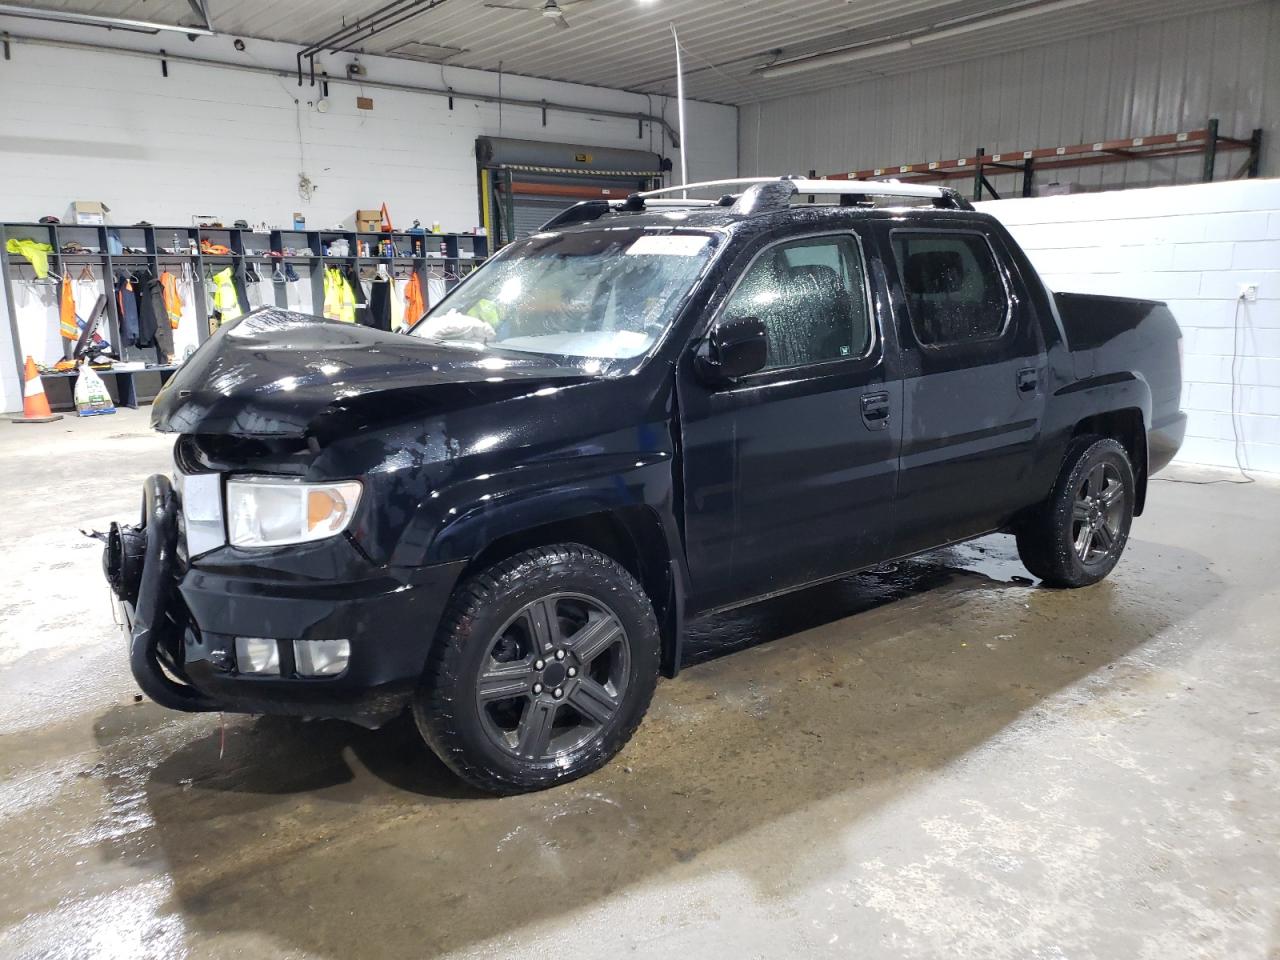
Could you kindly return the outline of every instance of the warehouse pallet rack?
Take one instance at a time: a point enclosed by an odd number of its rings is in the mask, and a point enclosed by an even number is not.
[[[0,273],[3,277],[16,366],[21,382],[24,362],[16,311],[14,269],[32,269],[26,258],[7,252],[8,239],[29,239],[52,245],[48,269],[55,276],[90,265],[101,272],[108,305],[105,335],[123,360],[157,360],[158,352],[124,346],[118,304],[111,291],[116,273],[122,269],[148,267],[156,276],[167,267],[190,265],[198,342],[203,343],[210,335],[206,274],[232,266],[241,307],[250,310],[243,276],[248,265],[265,266],[267,276],[277,263],[308,267],[313,305],[318,309],[323,300],[324,267],[407,266],[417,272],[425,294],[429,271],[436,265],[455,276],[488,258],[488,238],[482,235],[393,232],[256,230],[224,227],[172,227],[141,224],[135,226],[55,224],[12,222],[0,224]],[[136,374],[158,375],[162,384],[178,366],[152,362],[142,369],[99,372],[115,378],[119,403],[137,406]],[[405,256],[356,256],[362,241],[374,252],[382,239],[390,239]],[[328,256],[323,252],[337,239],[346,239],[351,256]],[[286,283],[273,283],[276,306],[288,307]],[[207,254],[200,251],[202,241],[228,248],[229,254]],[[270,251],[307,250],[311,253],[274,258]],[[44,373],[42,377],[50,380],[71,379],[75,373]],[[63,253],[63,245],[78,243],[81,252]],[[118,240],[123,253],[113,254],[110,239]]]
[[[981,147],[973,155],[949,160],[902,164],[828,175],[827,179],[867,179],[892,178],[907,182],[972,180],[972,200],[984,200],[984,192],[993,199],[1001,198],[988,179],[988,175],[1021,174],[1021,197],[1031,197],[1035,174],[1057,170],[1200,154],[1203,158],[1201,181],[1210,183],[1215,177],[1219,153],[1247,151],[1247,158],[1231,174],[1231,179],[1252,178],[1259,176],[1262,139],[1262,129],[1255,129],[1247,139],[1221,136],[1218,119],[1211,119],[1205,128],[1190,131],[989,154]]]

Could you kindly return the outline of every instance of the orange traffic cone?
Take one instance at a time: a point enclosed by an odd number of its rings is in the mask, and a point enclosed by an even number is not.
[[[44,391],[40,376],[33,359],[28,355],[26,359],[24,380],[23,416],[10,418],[13,423],[39,423],[56,421],[63,418],[61,414],[53,414]]]

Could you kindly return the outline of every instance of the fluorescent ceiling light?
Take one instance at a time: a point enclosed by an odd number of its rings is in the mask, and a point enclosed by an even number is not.
[[[214,36],[215,32],[205,27],[189,26],[95,15],[58,10],[41,9],[10,4],[0,3],[0,16],[7,16],[105,28],[153,34],[165,31],[191,35]]]
[[[918,45],[950,38],[1096,2],[1098,0],[1052,0],[1050,2],[993,15],[947,27],[924,31],[912,36],[881,41],[870,41],[829,51],[776,62],[758,69],[759,75],[766,78],[786,76],[808,71],[906,51]]]

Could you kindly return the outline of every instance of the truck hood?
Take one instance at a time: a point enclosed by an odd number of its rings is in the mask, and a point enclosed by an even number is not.
[[[265,307],[219,329],[181,367],[159,393],[152,408],[151,425],[162,432],[236,435],[246,437],[314,437],[322,441],[369,425],[527,394],[545,386],[592,379],[600,374],[587,359],[575,366],[548,356],[437,342]]]

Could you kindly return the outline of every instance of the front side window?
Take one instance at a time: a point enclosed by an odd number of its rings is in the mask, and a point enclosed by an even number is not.
[[[892,235],[892,243],[913,330],[921,345],[944,347],[993,339],[1003,333],[1009,310],[1008,296],[989,243],[982,235],[970,233],[897,232]]]
[[[645,353],[666,330],[710,260],[718,238],[708,234],[645,231],[639,228],[615,228],[589,231],[539,234],[511,245],[433,309],[410,333],[428,339],[479,342],[499,349],[603,360],[633,358]]]
[[[815,237],[780,243],[766,249],[750,267],[726,306],[721,320],[755,316],[764,322],[768,332],[768,359],[765,369],[799,366],[864,355],[871,344],[871,327],[865,289],[863,264],[858,243],[848,235]]]

